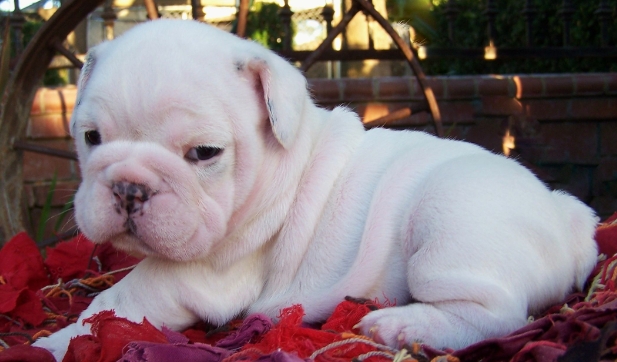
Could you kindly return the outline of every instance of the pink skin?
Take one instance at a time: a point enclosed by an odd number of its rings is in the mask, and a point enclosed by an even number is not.
[[[227,216],[220,205],[219,200],[226,200],[225,195],[217,194],[209,196],[201,189],[194,173],[186,162],[179,162],[178,157],[156,144],[132,144],[127,142],[117,141],[112,145],[93,152],[84,170],[84,182],[76,195],[77,220],[86,235],[96,242],[113,241],[114,245],[124,250],[145,255],[163,255],[173,260],[189,260],[206,254],[210,249],[214,241],[221,239],[225,232]],[[154,192],[151,198],[143,204],[142,213],[130,216],[136,227],[135,233],[128,232],[126,225],[127,217],[126,213],[118,213],[115,206],[116,200],[110,185],[117,181],[124,181],[146,186]]]

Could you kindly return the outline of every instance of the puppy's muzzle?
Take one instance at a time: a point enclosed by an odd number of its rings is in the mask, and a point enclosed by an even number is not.
[[[121,215],[125,210],[128,217],[139,212],[143,215],[143,205],[152,197],[153,193],[151,189],[145,185],[133,183],[125,181],[117,181],[112,184],[112,190],[115,200],[115,210]]]

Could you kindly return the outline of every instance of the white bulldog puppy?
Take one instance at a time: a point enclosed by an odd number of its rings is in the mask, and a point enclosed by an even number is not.
[[[304,78],[292,65],[257,44],[194,21],[157,20],[136,27],[117,39],[91,49],[80,79],[78,101],[72,117],[71,130],[76,142],[83,179],[75,198],[76,220],[83,233],[96,243],[110,242],[120,249],[146,257],[125,279],[97,296],[78,322],[36,343],[62,358],[71,337],[90,333],[90,325],[81,321],[101,311],[113,309],[117,315],[139,322],[144,316],[155,325],[180,330],[202,320],[221,325],[238,316],[259,312],[275,318],[281,309],[299,303],[305,308],[307,322],[323,321],[346,296],[395,301],[397,306],[371,312],[358,324],[361,332],[395,348],[417,340],[435,347],[460,348],[487,338],[505,335],[526,324],[528,314],[560,301],[574,288],[581,288],[596,261],[597,250],[593,237],[597,220],[591,208],[563,192],[552,192],[519,163],[465,142],[441,139],[421,132],[378,129],[366,131],[357,116],[342,106],[331,111],[313,105]]]

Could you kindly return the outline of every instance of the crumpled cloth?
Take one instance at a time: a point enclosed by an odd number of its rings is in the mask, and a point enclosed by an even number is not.
[[[104,311],[90,318],[92,334],[72,339],[64,361],[97,361],[102,362],[127,361],[211,361],[232,362],[243,361],[283,362],[318,361],[339,362],[365,358],[371,362],[401,360],[464,362],[481,361],[545,362],[616,361],[617,355],[617,213],[597,228],[596,238],[600,251],[608,257],[599,263],[590,277],[586,292],[572,294],[560,304],[554,306],[525,326],[507,336],[485,340],[460,350],[438,350],[426,345],[414,344],[405,351],[392,351],[359,334],[353,327],[370,311],[385,306],[377,302],[348,299],[340,303],[327,321],[321,325],[306,325],[302,323],[303,311],[300,305],[292,306],[281,311],[278,321],[274,323],[266,316],[257,314],[217,327],[199,323],[180,333],[165,328],[157,329],[145,319],[140,324],[115,316],[112,311]],[[129,272],[124,268],[138,262],[108,245],[97,250],[82,236],[48,249],[44,260],[33,241],[26,234],[18,234],[0,250],[0,340],[11,347],[0,351],[0,362],[19,361],[54,361],[53,356],[45,350],[27,344],[44,331],[52,332],[75,321],[76,316],[91,302],[92,296],[83,292],[88,288],[65,288],[54,294],[48,289],[60,279],[73,278],[83,285],[91,274],[99,281],[107,281],[106,271],[122,269],[121,273],[113,273],[116,282]]]

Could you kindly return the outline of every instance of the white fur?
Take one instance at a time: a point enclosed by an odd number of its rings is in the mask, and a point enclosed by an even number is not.
[[[158,20],[137,27],[116,40],[92,49],[80,81],[79,103],[74,112],[72,126],[84,179],[75,199],[77,221],[82,231],[96,243],[110,241],[120,248],[147,256],[126,278],[96,298],[77,323],[35,344],[52,350],[58,359],[65,353],[70,337],[90,331],[81,320],[105,309],[114,309],[117,314],[139,322],[145,315],[154,325],[182,329],[200,320],[221,324],[242,313],[262,312],[276,318],[280,309],[300,302],[304,306],[308,323],[324,320],[345,296],[395,301],[400,306],[372,312],[360,323],[361,331],[395,348],[418,339],[435,347],[460,348],[486,338],[504,335],[524,325],[529,313],[561,300],[574,286],[581,288],[597,257],[593,236],[596,220],[592,210],[571,196],[551,191],[515,161],[463,142],[439,139],[421,132],[378,130],[365,131],[357,116],[342,107],[329,111],[315,107],[307,93],[304,78],[295,68],[264,48],[203,24],[185,21]],[[143,204],[143,214],[132,216],[137,233],[126,233],[127,215],[116,213],[111,183],[121,181],[146,185],[157,193]],[[184,158],[191,148],[203,145],[225,148],[220,156],[194,164]],[[98,129],[103,144],[88,147],[83,133]]]

